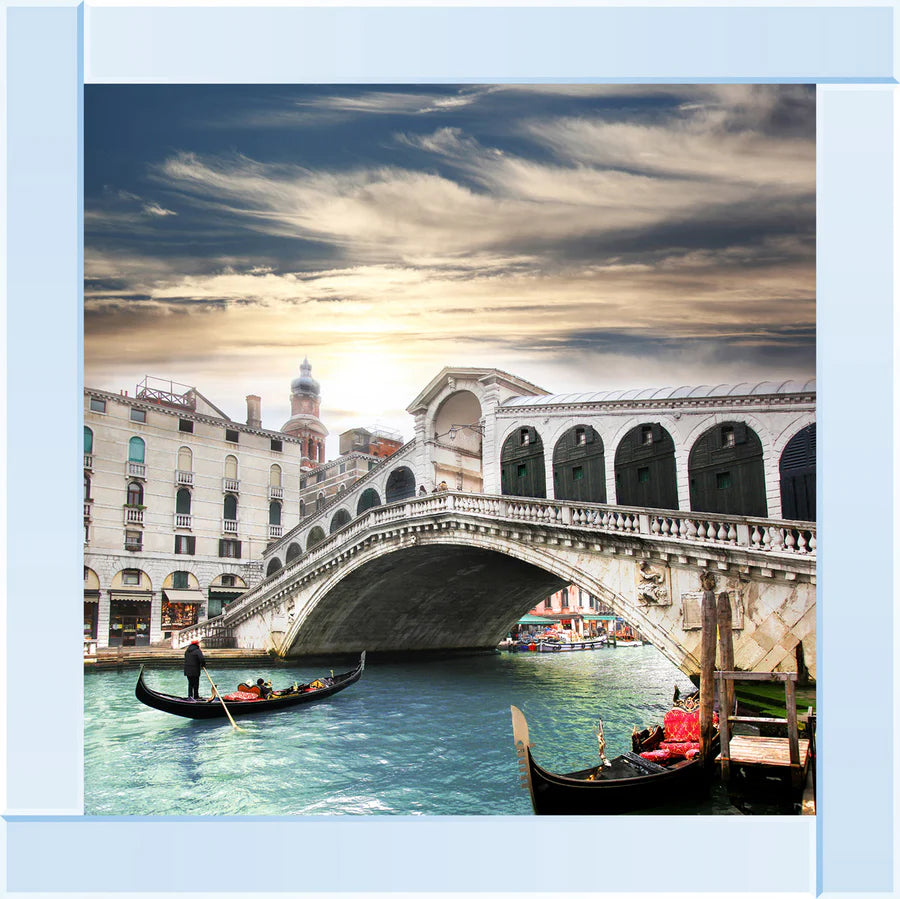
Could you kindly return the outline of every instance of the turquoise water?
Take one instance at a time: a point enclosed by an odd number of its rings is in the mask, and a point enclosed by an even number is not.
[[[94,815],[532,814],[527,792],[519,787],[509,708],[514,703],[527,715],[535,757],[551,770],[563,772],[588,767],[598,758],[593,726],[602,715],[609,757],[630,748],[631,727],[661,720],[671,701],[674,685],[690,691],[691,682],[652,646],[566,653],[505,653],[424,662],[369,662],[361,681],[334,697],[285,712],[237,719],[244,732],[235,732],[226,720],[207,722],[178,718],[141,705],[133,695],[138,669],[85,673],[85,814]],[[275,687],[327,673],[326,666],[299,665],[294,667],[212,669],[211,674],[223,692],[252,677],[270,677]],[[158,691],[186,695],[186,680],[178,668],[147,669],[144,680]],[[335,671],[350,670],[352,663],[335,664]],[[209,684],[203,679],[201,693],[208,696]]]

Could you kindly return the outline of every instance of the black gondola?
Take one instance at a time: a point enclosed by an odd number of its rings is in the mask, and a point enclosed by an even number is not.
[[[358,665],[354,670],[331,677],[318,679],[324,686],[307,689],[279,691],[266,699],[244,700],[220,700],[198,701],[153,691],[145,684],[142,665],[134,694],[140,702],[158,710],[183,717],[202,720],[220,718],[227,719],[225,708],[235,717],[244,715],[283,710],[317,700],[328,698],[357,682],[363,673],[366,655],[363,651]]]
[[[535,813],[541,815],[620,814],[638,811],[665,811],[668,805],[704,798],[708,792],[713,772],[712,764],[705,765],[700,758],[679,760],[666,767],[643,758],[635,752],[627,752],[612,759],[609,763],[562,775],[549,772],[536,763],[532,755],[527,722],[522,712],[512,705],[513,730],[523,787],[528,786]]]

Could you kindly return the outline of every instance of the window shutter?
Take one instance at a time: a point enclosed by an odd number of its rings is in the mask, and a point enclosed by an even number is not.
[[[219,557],[223,557],[224,555],[225,543],[224,539],[220,538],[219,541]]]
[[[189,536],[187,541],[188,543],[189,554],[195,554],[195,546],[196,536]]]
[[[596,433],[593,427],[587,426],[585,430],[585,440],[587,444],[591,444],[595,441]]]
[[[654,443],[662,442],[663,436],[663,429],[659,423],[655,423],[651,425],[652,431],[652,439]]]
[[[241,545],[242,547],[241,541],[235,541],[236,552],[235,553],[235,558],[241,558]]]
[[[734,424],[734,432],[735,444],[743,444],[747,442],[747,427],[745,423],[739,422]]]

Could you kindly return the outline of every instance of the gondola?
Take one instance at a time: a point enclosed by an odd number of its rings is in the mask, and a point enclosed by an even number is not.
[[[713,764],[704,764],[700,758],[674,760],[666,766],[644,758],[636,752],[627,752],[612,759],[608,763],[567,774],[554,774],[541,767],[533,758],[526,719],[519,709],[512,705],[513,730],[523,787],[529,788],[534,812],[539,815],[621,814],[639,811],[666,811],[669,805],[705,798],[713,775]],[[709,755],[710,760],[715,757],[717,741]]]
[[[358,665],[354,670],[331,677],[324,677],[300,687],[276,692],[266,699],[218,699],[199,701],[157,692],[149,688],[144,681],[144,671],[142,665],[135,691],[136,698],[146,705],[158,710],[183,717],[202,720],[220,718],[227,719],[224,704],[233,717],[289,709],[309,702],[328,698],[357,682],[363,673],[366,655],[363,651]]]

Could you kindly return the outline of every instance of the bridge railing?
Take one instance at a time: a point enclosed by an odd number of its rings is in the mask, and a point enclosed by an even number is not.
[[[495,521],[568,528],[578,531],[641,536],[681,543],[737,547],[768,554],[816,557],[816,525],[812,522],[796,522],[670,510],[658,510],[566,501],[443,491],[370,509],[262,581],[253,589],[227,607],[224,620],[229,621],[254,602],[258,594],[291,580],[299,569],[310,566],[356,540],[359,534],[386,524],[451,513],[463,513]]]

